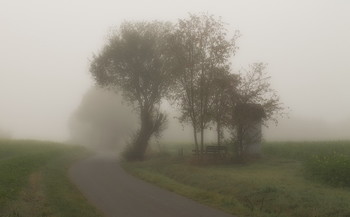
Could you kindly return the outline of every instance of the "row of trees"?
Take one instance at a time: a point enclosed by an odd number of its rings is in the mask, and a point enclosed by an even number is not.
[[[269,78],[265,71],[265,64],[261,63],[252,64],[246,72],[232,73],[230,60],[237,50],[236,41],[239,36],[238,32],[230,35],[223,22],[211,15],[205,14],[191,15],[185,19],[181,19],[175,24],[157,21],[149,22],[126,22],[110,35],[108,42],[100,53],[92,58],[90,70],[97,84],[122,92],[124,99],[132,105],[139,114],[140,122],[140,128],[135,136],[126,156],[129,160],[142,160],[150,139],[153,135],[159,135],[164,128],[166,120],[166,115],[160,111],[160,104],[163,99],[167,98],[177,106],[181,112],[179,119],[182,123],[189,123],[193,128],[193,136],[196,150],[202,154],[204,147],[204,133],[207,128],[215,124],[217,133],[218,142],[220,146],[224,135],[223,130],[228,128],[233,138],[239,138],[237,127],[240,119],[237,110],[241,105],[250,104],[262,105],[264,113],[261,117],[265,120],[269,120],[282,109],[279,99],[274,90],[270,88]]]

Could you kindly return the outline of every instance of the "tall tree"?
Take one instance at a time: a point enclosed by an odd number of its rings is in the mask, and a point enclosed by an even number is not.
[[[224,137],[223,129],[229,124],[229,114],[232,108],[232,103],[237,100],[237,88],[239,80],[239,76],[235,74],[232,74],[226,71],[219,71],[213,80],[213,83],[211,87],[213,89],[210,110],[211,119],[216,125],[217,141],[217,145],[220,146]]]
[[[196,150],[199,151],[199,143],[201,152],[203,152],[204,142],[204,130],[207,128],[210,121],[209,109],[212,91],[211,86],[217,71],[228,70],[229,66],[229,59],[236,49],[235,42],[237,35],[230,38],[227,37],[228,32],[223,22],[219,19],[217,19],[210,15],[204,14],[200,15],[192,15],[188,18],[179,20],[176,33],[175,34],[177,51],[178,76],[175,96],[178,101],[182,114],[180,120],[183,122],[188,122],[192,125],[193,129],[195,145]],[[200,141],[198,143],[197,133],[200,132]]]
[[[172,29],[172,24],[155,21],[153,22],[137,22],[133,23],[129,22],[123,23],[110,37],[107,43],[100,54],[94,57],[91,65],[90,70],[97,84],[104,86],[115,88],[121,91],[125,100],[131,103],[139,114],[140,122],[140,128],[134,138],[131,146],[126,153],[126,158],[130,160],[140,160],[144,159],[144,155],[151,137],[159,132],[164,124],[166,117],[159,109],[161,99],[168,94],[169,89],[173,80],[172,57],[169,52]]]

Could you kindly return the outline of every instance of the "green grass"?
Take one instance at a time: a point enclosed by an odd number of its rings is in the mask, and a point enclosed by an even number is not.
[[[273,142],[267,143],[263,146],[264,152],[268,157],[278,157],[285,158],[289,159],[302,160],[302,161],[307,160],[311,157],[317,155],[326,155],[335,152],[342,153],[346,155],[350,155],[350,141],[324,141],[322,142]]]
[[[68,217],[76,217],[81,216],[94,217],[101,216],[86,200],[71,182],[67,176],[67,169],[74,161],[79,159],[88,155],[88,152],[82,148],[49,142],[44,142],[20,140],[0,140],[0,217],[7,217],[38,216]]]
[[[317,143],[270,143],[264,144],[264,157],[257,161],[241,165],[228,163],[209,165],[196,165],[192,163],[188,156],[182,159],[176,156],[176,151],[154,157],[144,162],[123,163],[124,167],[133,174],[155,184],[203,203],[223,210],[238,216],[271,217],[308,217],[312,216],[323,217],[335,216],[340,217],[350,217],[350,188],[336,188],[310,178],[306,178],[305,162],[313,156],[337,151],[346,155],[350,155],[350,142],[327,142]]]

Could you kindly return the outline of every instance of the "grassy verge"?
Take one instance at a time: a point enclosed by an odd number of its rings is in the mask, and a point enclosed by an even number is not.
[[[265,157],[258,161],[243,165],[223,164],[200,166],[191,164],[189,157],[181,159],[169,152],[164,156],[154,157],[144,162],[124,163],[124,167],[133,174],[145,180],[208,205],[218,208],[238,216],[271,217],[308,217],[312,216],[327,217],[331,216],[344,217],[350,216],[350,188],[336,188],[311,179],[305,178],[304,162],[314,155],[337,151],[346,154],[350,153],[350,142],[337,142],[325,143],[270,143],[264,145]]]
[[[85,199],[77,189],[71,184],[67,175],[67,169],[74,161],[88,155],[87,151],[81,148],[48,142],[28,141],[22,141],[0,140],[0,217],[41,216],[64,217],[68,216],[73,217],[83,216],[94,217],[101,216]]]

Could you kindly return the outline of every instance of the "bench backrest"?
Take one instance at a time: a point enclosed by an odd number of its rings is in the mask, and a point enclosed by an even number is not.
[[[226,151],[227,149],[227,147],[225,146],[206,146],[206,150],[207,152],[211,152]]]

